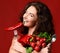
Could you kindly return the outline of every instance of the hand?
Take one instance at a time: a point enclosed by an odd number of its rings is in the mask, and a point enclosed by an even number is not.
[[[32,53],[38,53],[38,52],[34,50]]]
[[[14,39],[13,37],[12,43],[10,48],[9,53],[26,53],[26,49],[21,45],[22,44],[18,42],[16,36]]]
[[[49,51],[49,50],[51,43],[49,43],[44,49],[43,47],[39,53],[48,53]]]

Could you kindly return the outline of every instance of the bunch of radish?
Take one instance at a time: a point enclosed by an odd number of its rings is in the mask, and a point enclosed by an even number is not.
[[[46,45],[46,41],[45,43],[46,39],[47,38],[41,38],[37,36],[30,36],[26,35],[24,36],[18,40],[23,46],[27,47],[28,44],[30,46],[34,49],[32,50],[40,51],[42,47],[45,47]]]
[[[38,34],[40,35],[24,35],[18,40],[24,47],[29,48],[29,47],[33,49],[31,51],[34,50],[36,50],[38,53],[41,49],[41,48],[45,47],[47,44],[51,39],[50,35],[49,35],[45,32],[43,33]],[[30,49],[28,50],[30,51]],[[29,53],[28,51],[27,53]]]
[[[35,39],[34,38],[34,37],[30,39],[30,45],[32,48],[37,51],[40,51],[42,47],[45,47],[46,46],[46,42],[45,41],[46,41],[46,38],[41,38],[37,36],[35,37]],[[31,40],[32,39],[32,40]],[[35,40],[35,41],[34,41]]]

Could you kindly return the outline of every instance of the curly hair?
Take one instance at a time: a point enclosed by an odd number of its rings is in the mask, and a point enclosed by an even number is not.
[[[51,13],[49,9],[46,5],[41,2],[30,2],[30,4],[29,2],[23,11],[23,13],[20,17],[20,21],[23,22],[23,17],[22,17],[25,12],[30,6],[34,6],[36,9],[37,10],[38,22],[37,26],[33,34],[37,34],[36,35],[40,33],[41,32],[48,32],[48,33],[53,35],[55,33],[54,28],[53,22],[52,21],[52,17]],[[22,27],[21,30],[22,28],[22,33],[25,34],[29,33],[28,32],[28,28],[26,27]]]

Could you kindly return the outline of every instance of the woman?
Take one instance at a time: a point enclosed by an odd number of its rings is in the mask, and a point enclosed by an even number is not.
[[[21,32],[19,32],[23,34],[26,35],[24,34],[33,35],[33,34],[37,35],[41,32],[47,32],[52,35],[55,33],[53,28],[52,17],[52,16],[47,6],[44,4],[40,2],[31,2],[25,7],[22,17],[20,17],[20,20],[23,24],[25,26],[20,29]],[[18,37],[14,37],[12,41],[11,47],[10,48],[9,53],[26,53],[26,48],[22,46],[22,44],[17,41],[18,39]],[[50,42],[45,48],[42,48],[40,52],[35,51],[35,50],[31,52],[34,53],[49,53],[49,49],[51,44]]]

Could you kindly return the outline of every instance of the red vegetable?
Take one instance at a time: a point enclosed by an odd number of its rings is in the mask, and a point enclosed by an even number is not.
[[[36,35],[36,40],[40,40],[41,38],[37,36]]]
[[[23,35],[19,40],[20,43],[24,46],[28,45],[32,47],[33,49],[37,51],[37,52],[41,50],[41,48],[46,46],[46,42],[45,44],[46,39],[45,38],[41,38],[36,36],[27,35]]]
[[[41,38],[40,41],[41,45],[46,39],[45,38]]]
[[[41,46],[41,44],[39,40],[38,42],[37,40],[36,45]]]
[[[31,47],[34,48],[36,44],[34,43],[36,42],[30,42]]]
[[[25,45],[30,43],[29,40],[31,37],[32,36],[24,35],[23,35],[18,41],[23,44],[24,42]]]
[[[22,27],[23,25],[21,22],[17,24],[16,25],[11,27],[5,28],[5,30],[14,30],[19,27]]]
[[[45,47],[46,45],[46,43],[42,43],[42,47]]]
[[[34,49],[38,52],[40,51],[40,47],[36,45]]]
[[[42,38],[44,42],[45,40],[46,42],[46,38]]]

